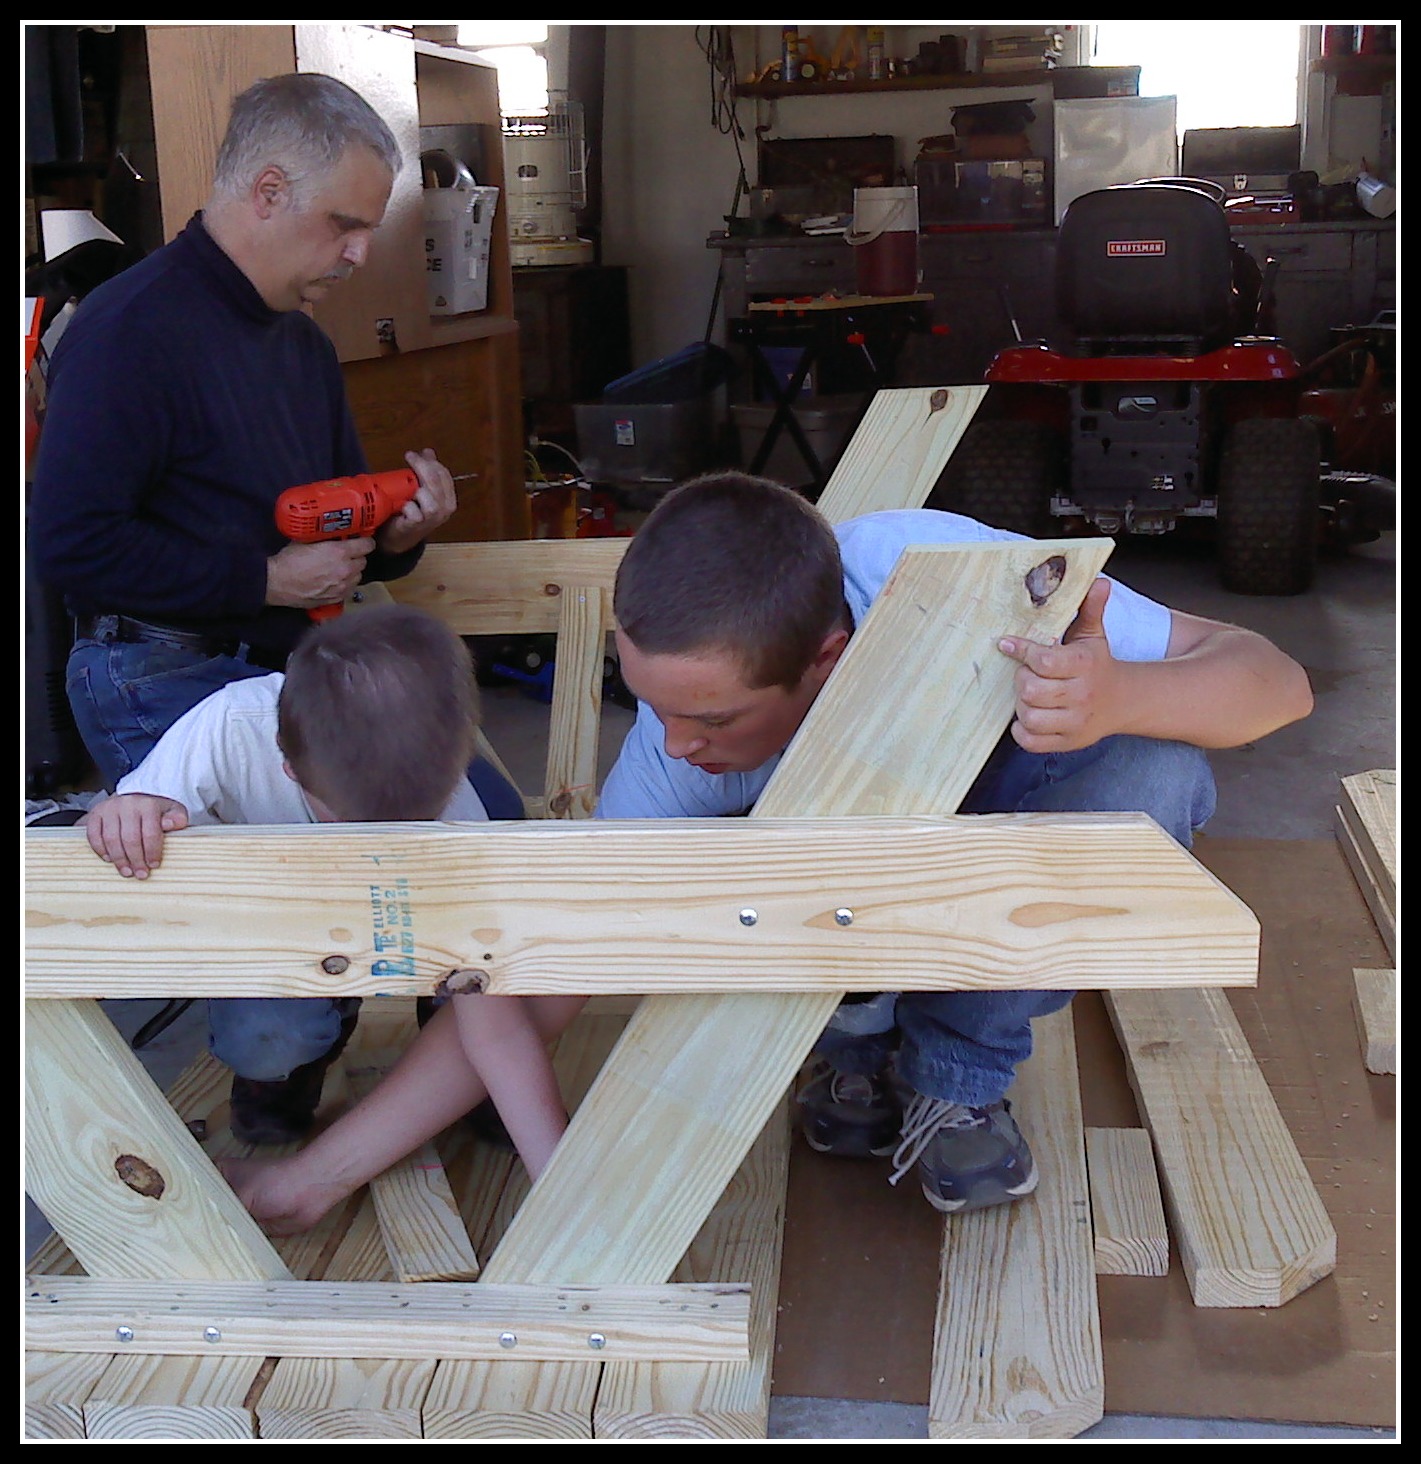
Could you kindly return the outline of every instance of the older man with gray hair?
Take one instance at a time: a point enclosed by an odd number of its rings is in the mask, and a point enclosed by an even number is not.
[[[456,503],[452,477],[430,450],[405,454],[420,483],[412,500],[373,537],[309,544],[286,542],[274,524],[274,502],[287,487],[367,470],[335,350],[307,309],[364,263],[403,159],[389,128],[356,91],[328,75],[292,74],[260,80],[234,100],[208,203],[175,239],[86,296],[54,354],[30,506],[30,548],[39,577],[63,591],[78,629],[67,672],[68,693],[82,737],[109,790],[139,763],[167,727],[210,692],[231,681],[281,669],[316,606],[343,599],[360,580],[396,578],[413,568],[428,534],[451,516]]]

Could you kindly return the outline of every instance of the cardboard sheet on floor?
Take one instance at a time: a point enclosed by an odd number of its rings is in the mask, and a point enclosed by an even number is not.
[[[1262,923],[1262,954],[1259,987],[1229,992],[1231,1002],[1339,1235],[1337,1271],[1280,1309],[1195,1308],[1176,1255],[1167,1278],[1099,1277],[1108,1412],[1379,1426],[1395,1425],[1395,1079],[1367,1073],[1351,1006],[1352,968],[1390,964],[1369,913],[1334,840],[1200,839],[1200,860],[1252,907]],[[776,1395],[927,1403],[940,1226],[910,1173],[895,1189],[886,1184],[886,1161],[844,1161],[817,1156],[797,1137],[791,1165],[773,1391]],[[1140,1123],[1122,1058],[1099,993],[1082,993],[1074,1003],[1086,1124],[1126,1127]]]

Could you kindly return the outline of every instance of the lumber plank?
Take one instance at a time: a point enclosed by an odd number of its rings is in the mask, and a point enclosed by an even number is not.
[[[592,1438],[593,1407],[604,1370],[600,1363],[533,1363],[510,1359],[495,1363],[448,1361],[440,1364],[424,1408],[423,1420],[425,1437],[451,1439],[547,1438],[569,1440]],[[462,1209],[481,1251],[492,1252],[530,1189],[526,1172],[513,1156],[473,1143],[467,1166],[457,1158],[450,1161]],[[625,1026],[625,1013],[600,1010],[594,1001],[559,1039],[554,1054],[555,1071],[570,1112],[577,1109]]]
[[[26,1353],[25,1430],[27,1438],[83,1437],[83,1405],[109,1365],[112,1358],[97,1354]],[[167,1091],[168,1100],[181,1121],[204,1119],[221,1097],[229,1080],[228,1070],[206,1051],[186,1067]],[[78,1261],[58,1232],[52,1232],[27,1261],[29,1272],[60,1275],[83,1273]]]
[[[988,389],[985,385],[971,384],[946,387],[915,387],[878,390],[819,496],[817,507],[831,522],[838,523],[880,510],[922,505],[972,420]]]
[[[481,1269],[434,1142],[422,1145],[370,1181],[370,1195],[395,1277],[401,1282],[473,1280]],[[395,1051],[363,1047],[357,1053],[347,1054],[344,1065],[347,1080],[357,1102],[374,1089],[399,1056]]]
[[[1163,1276],[1168,1273],[1169,1241],[1159,1181],[1148,1130],[1141,1129],[1089,1128],[1085,1131],[1097,1275]]]
[[[678,1282],[744,1279],[750,1284],[750,1359],[743,1363],[698,1366],[665,1362],[646,1364],[608,1363],[597,1397],[594,1424],[595,1437],[646,1440],[662,1438],[718,1440],[763,1438],[767,1427],[790,1146],[790,1119],[787,1105],[776,1110],[673,1275]]]
[[[1383,895],[1379,861],[1374,850],[1359,837],[1357,824],[1340,805],[1335,807],[1336,835],[1340,847],[1391,957],[1395,962],[1397,955],[1394,910]]]
[[[596,807],[601,703],[608,632],[611,625],[609,594],[598,585],[565,584],[560,600],[545,782],[546,815],[555,818],[588,818]]]
[[[910,750],[905,743],[892,760],[846,748],[835,772],[880,816],[743,820],[559,821],[489,824],[198,828],[173,839],[161,871],[147,881],[94,883],[82,830],[33,830],[28,989],[33,1000],[72,995],[341,995],[429,992],[452,970],[467,971],[492,994],[726,990],[843,992],[859,989],[1084,988],[1126,984],[1252,984],[1258,924],[1246,907],[1143,814],[1027,814],[894,818],[883,814]],[[92,960],[100,928],[108,932],[105,960]]]
[[[1154,1143],[1179,1255],[1196,1305],[1220,1307],[1278,1307],[1335,1270],[1336,1234],[1227,999],[1216,991],[1167,992],[1123,991],[1106,994],[1106,1005],[1125,1055],[1130,1080]]]
[[[1034,1055],[1020,1067],[1009,1097],[1033,1151],[1041,1179],[1034,1196],[1019,1202],[949,1217],[945,1222],[929,1411],[929,1438],[1038,1439],[1074,1437],[1103,1417],[1104,1381],[1073,1019],[1068,1008],[1033,1022]]]
[[[84,1439],[83,1403],[107,1366],[108,1358],[89,1354],[41,1353],[26,1349],[25,1365],[23,1435],[26,1440]]]
[[[26,1182],[33,1199],[91,1276],[114,1278],[211,1277],[264,1279],[288,1276],[287,1268],[95,1000],[26,1002]]]
[[[1398,787],[1396,770],[1379,769],[1343,777],[1341,781],[1344,812],[1373,872],[1379,894],[1388,908],[1395,911],[1396,887],[1397,801]]]
[[[595,586],[609,592],[629,540],[609,537],[587,539],[428,544],[413,572],[387,585],[395,600],[422,608],[446,622],[460,635],[546,634],[559,630],[563,585]]]
[[[257,1401],[256,1416],[262,1438],[287,1440],[421,1438],[420,1412],[437,1364],[431,1359],[281,1358]],[[327,1268],[326,1275],[336,1281],[375,1282],[395,1279],[373,1204],[360,1205]]]
[[[836,1005],[834,996],[733,995],[646,996],[541,1178],[486,1267],[489,1279],[649,1280],[669,1277],[785,1091]],[[918,813],[955,809],[1010,718],[1013,663],[994,649],[997,638],[1012,631],[1048,639],[1063,632],[1110,546],[1083,540],[1060,546],[1071,588],[1033,608],[1023,582],[1038,545],[986,546],[996,574],[973,568],[975,545],[964,551],[909,551],[851,643],[748,821],[778,816]],[[881,693],[863,697],[861,677],[909,643],[922,647],[925,665],[893,700],[893,719],[921,728],[920,744],[908,744],[883,724]],[[630,1157],[617,1163],[621,1137],[637,1133],[640,1150],[661,1156],[654,1174],[632,1174]],[[925,554],[935,561],[932,575],[913,562]]]
[[[1397,1064],[1396,971],[1389,969],[1354,968],[1354,1010],[1361,1042],[1365,1066],[1369,1072],[1382,1075],[1396,1074]]]
[[[35,1351],[112,1353],[118,1329],[130,1328],[125,1355],[265,1358],[269,1356],[503,1360],[511,1348],[534,1360],[582,1361],[592,1349],[600,1360],[738,1362],[748,1357],[748,1286],[729,1282],[656,1286],[590,1286],[294,1280],[265,1282],[110,1280],[71,1276],[31,1277],[26,1288],[26,1337]]]

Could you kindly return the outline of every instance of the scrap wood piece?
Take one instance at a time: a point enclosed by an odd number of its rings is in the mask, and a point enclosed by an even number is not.
[[[1374,770],[1342,777],[1342,808],[1373,871],[1379,894],[1394,912],[1396,892],[1396,835],[1398,783],[1395,770]]]
[[[1337,840],[1390,955],[1396,960],[1395,910],[1384,894],[1380,863],[1374,847],[1361,836],[1356,820],[1348,816],[1341,804],[1335,807]]]
[[[817,501],[818,510],[834,524],[880,510],[920,506],[931,491],[986,395],[986,385],[971,384],[937,388],[921,387],[878,390],[845,449]]]
[[[1148,1130],[1090,1127],[1085,1132],[1097,1275],[1163,1276],[1168,1273],[1169,1240],[1158,1175]]]
[[[1391,969],[1374,969],[1354,968],[1353,1006],[1367,1070],[1378,1075],[1395,1075],[1397,1067],[1396,972]]]
[[[929,1438],[1073,1438],[1100,1420],[1104,1410],[1104,1379],[1079,1084],[1072,1017],[1068,1008],[1033,1022],[1034,1055],[1019,1068],[1010,1096],[1041,1175],[1035,1194],[1013,1203],[946,1217],[929,1406]]]
[[[678,1281],[711,1281],[744,1277],[751,1284],[750,1359],[745,1363],[697,1365],[666,1363],[608,1365],[598,1392],[593,1430],[597,1438],[763,1439],[767,1432],[790,1146],[789,1105],[776,1110],[674,1274]]]
[[[563,584],[561,590],[545,778],[545,816],[555,818],[590,818],[597,802],[600,715],[607,649],[607,635],[611,628],[610,595],[597,584]]]
[[[454,1197],[436,1146],[432,1141],[409,1153],[370,1182],[370,1194],[395,1277],[402,1282],[471,1280],[479,1275],[479,1263]],[[357,1102],[371,1092],[398,1057],[395,1051],[365,1049],[346,1057],[345,1074]]]
[[[1105,1003],[1126,1058],[1130,1080],[1154,1144],[1180,1257],[1196,1305],[1216,1307],[1280,1306],[1336,1269],[1336,1233],[1226,997],[1217,991],[1108,992]]]

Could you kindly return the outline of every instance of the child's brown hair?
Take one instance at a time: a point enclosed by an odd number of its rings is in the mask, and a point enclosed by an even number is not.
[[[298,783],[342,821],[401,821],[439,818],[474,755],[478,720],[477,690],[468,647],[450,628],[427,613],[407,606],[385,605],[351,610],[310,630],[289,657],[278,709],[278,743]]]

